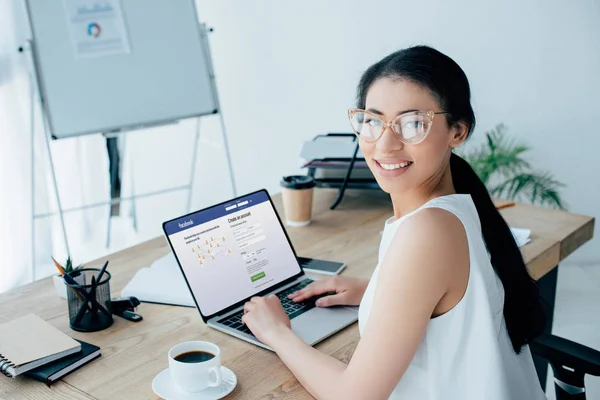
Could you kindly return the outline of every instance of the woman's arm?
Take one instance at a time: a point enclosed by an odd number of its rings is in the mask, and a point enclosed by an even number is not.
[[[267,344],[272,347],[305,388],[316,398],[328,400],[349,399],[387,399],[407,369],[425,333],[427,326],[436,306],[448,291],[449,283],[460,269],[469,268],[467,239],[462,223],[452,213],[434,208],[424,210],[405,221],[399,228],[381,265],[372,309],[363,335],[348,366],[341,362],[309,346],[296,336],[287,325],[280,324],[275,333],[270,335]],[[252,330],[251,319],[249,325]]]

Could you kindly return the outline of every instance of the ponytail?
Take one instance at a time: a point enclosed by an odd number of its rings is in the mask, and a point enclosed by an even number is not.
[[[522,346],[528,344],[544,330],[546,319],[540,300],[537,282],[531,278],[526,268],[524,260],[507,223],[496,208],[485,186],[468,163],[453,152],[450,159],[450,166],[453,183],[457,193],[470,195],[478,212],[483,237],[490,255],[491,263],[504,288],[505,295],[504,302],[504,316],[509,336],[515,352],[519,353]]]

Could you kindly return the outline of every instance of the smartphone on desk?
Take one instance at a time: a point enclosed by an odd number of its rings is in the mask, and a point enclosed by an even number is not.
[[[340,273],[345,267],[344,263],[311,258],[301,257],[297,257],[298,261],[302,267],[305,272],[312,273],[328,275],[336,275]]]

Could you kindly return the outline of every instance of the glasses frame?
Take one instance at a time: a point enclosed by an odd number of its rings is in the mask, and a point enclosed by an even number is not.
[[[355,113],[361,112],[372,116],[382,121],[382,128],[380,134],[375,139],[371,140],[365,139],[365,137],[360,135],[354,128],[351,122],[350,125],[355,135],[360,139],[368,143],[375,143],[380,139],[388,128],[389,128],[402,143],[412,145],[418,144],[425,140],[431,130],[435,115],[444,114],[450,114],[449,112],[443,111],[425,111],[415,110],[402,113],[393,118],[390,122],[385,121],[381,116],[366,110],[358,108],[351,108],[347,110],[350,121]],[[396,120],[409,113],[421,113],[425,115],[429,121],[428,129],[424,136],[417,142],[403,140],[402,134],[396,131],[394,127]]]

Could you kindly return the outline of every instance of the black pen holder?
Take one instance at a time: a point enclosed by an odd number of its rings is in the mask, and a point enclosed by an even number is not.
[[[95,282],[101,270],[88,268],[75,270],[68,273],[75,283],[71,282],[70,284],[65,281],[67,288],[67,295],[70,326],[73,330],[83,332],[90,332],[99,331],[107,328],[113,324],[113,318],[111,312],[111,304],[110,287],[109,283],[111,276],[109,272],[105,271],[100,282]]]

